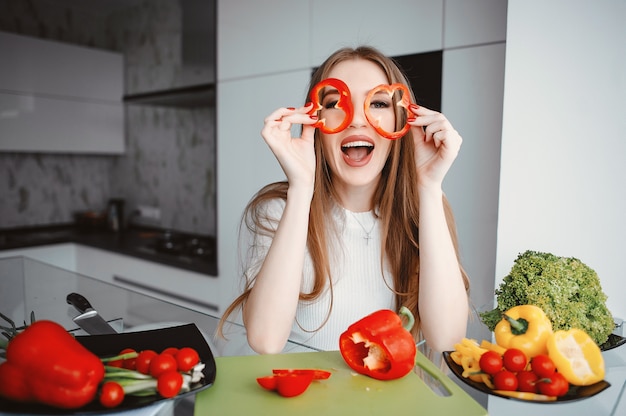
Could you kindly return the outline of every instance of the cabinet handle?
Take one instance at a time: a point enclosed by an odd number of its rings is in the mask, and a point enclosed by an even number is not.
[[[150,291],[154,293],[164,295],[173,298],[212,310],[219,313],[219,307],[213,304],[201,301],[185,296],[178,294],[172,293],[163,289],[152,286],[142,283],[136,281],[122,276],[117,275],[113,275],[113,280],[127,285],[146,290]]]

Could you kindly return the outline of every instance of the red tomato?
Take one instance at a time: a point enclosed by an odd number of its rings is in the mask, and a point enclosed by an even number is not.
[[[150,363],[152,359],[158,355],[154,350],[144,350],[138,353],[136,360],[136,370],[144,374],[149,374],[150,370]]]
[[[169,347],[167,348],[160,353],[163,354],[167,354],[174,355],[174,357],[179,350],[177,347]]]
[[[136,357],[132,358],[125,359],[124,358],[122,367],[128,369],[132,370],[136,370]],[[129,348],[125,348],[127,349],[123,349],[120,353],[120,355],[130,353],[136,353],[135,349]]]
[[[176,358],[172,355],[168,353],[162,353],[152,358],[150,365],[149,373],[152,377],[157,378],[163,373],[171,370],[176,371],[178,370]]]
[[[550,376],[544,379],[543,378],[539,381],[538,385],[539,393],[550,396],[557,396],[557,397],[565,395],[569,389],[569,383],[561,373],[555,372]]]
[[[500,390],[506,390],[513,391],[517,390],[518,385],[518,381],[515,374],[507,370],[503,370],[493,375],[493,382],[495,389]]]
[[[489,350],[482,354],[479,361],[479,365],[481,370],[485,373],[492,375],[502,370],[503,364],[503,359],[499,354],[494,351]]]
[[[125,393],[123,387],[119,383],[112,381],[107,381],[102,385],[100,394],[99,401],[101,405],[107,408],[112,408],[117,406],[123,402]]]
[[[538,391],[537,380],[538,382],[539,378],[534,372],[530,371],[519,371],[516,376],[518,380],[518,386],[517,390],[522,392],[526,392],[537,393]]]
[[[540,378],[547,378],[551,376],[555,371],[555,366],[552,360],[549,356],[542,354],[532,357],[531,364],[531,368],[534,373]]]
[[[170,398],[175,397],[179,393],[181,388],[183,384],[183,377],[178,371],[174,370],[168,370],[159,375],[157,379],[157,391],[162,397],[166,398]]]
[[[511,348],[506,350],[503,356],[503,364],[506,369],[512,372],[516,373],[522,371],[526,368],[527,363],[527,359],[525,354],[520,349]]]
[[[199,355],[195,349],[188,347],[184,347],[179,350],[175,356],[177,364],[179,371],[187,372],[191,370],[194,366],[200,362],[200,358]]]
[[[283,374],[287,373],[298,374],[312,374],[314,380],[323,380],[327,379],[332,375],[329,371],[317,369],[272,369],[273,374]]]

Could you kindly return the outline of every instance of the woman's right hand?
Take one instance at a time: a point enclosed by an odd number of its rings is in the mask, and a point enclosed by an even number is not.
[[[307,114],[312,104],[298,108],[280,108],[271,113],[265,120],[261,134],[280,164],[287,177],[290,186],[304,185],[313,188],[315,174],[314,127],[311,126],[318,120]],[[302,137],[291,137],[291,128],[293,124],[303,124]]]

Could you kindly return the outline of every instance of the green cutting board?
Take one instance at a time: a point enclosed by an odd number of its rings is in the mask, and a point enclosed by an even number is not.
[[[325,415],[406,415],[410,414],[431,415],[487,415],[487,411],[442,372],[422,354],[418,353],[416,364],[437,380],[449,392],[448,396],[438,395],[413,371],[399,380],[381,381],[357,374],[349,368],[338,351],[323,352],[309,352],[282,354],[221,357],[216,357],[217,373],[214,385],[198,393],[195,402],[195,415],[234,415],[240,416],[255,415]],[[302,395],[286,399],[274,392],[263,389],[256,382],[257,377],[270,375],[275,368],[314,368],[327,370],[333,373],[329,379],[314,381]]]

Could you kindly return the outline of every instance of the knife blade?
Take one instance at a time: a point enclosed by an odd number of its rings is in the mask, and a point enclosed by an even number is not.
[[[95,310],[87,299],[83,295],[76,293],[69,293],[66,298],[67,303],[73,306],[81,314],[72,319],[72,320],[85,331],[91,335],[110,334],[115,334],[117,333],[105,319]]]

